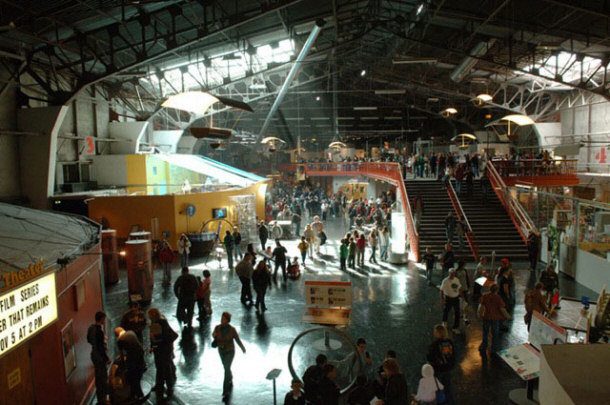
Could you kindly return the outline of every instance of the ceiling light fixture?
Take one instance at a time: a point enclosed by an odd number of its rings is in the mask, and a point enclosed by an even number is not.
[[[320,99],[320,96],[316,96],[316,101],[320,101],[321,97]]]
[[[471,100],[475,106],[480,107],[493,100],[493,96],[489,94],[485,93],[481,93]]]
[[[449,107],[445,109],[440,113],[440,114],[445,117],[449,117],[458,113],[457,109],[453,107]]]
[[[373,111],[377,110],[377,107],[375,106],[360,106],[352,108],[356,111]]]
[[[366,70],[363,69],[360,73],[360,76],[363,77],[366,75]]]
[[[393,58],[392,63],[395,64],[422,64],[437,63],[439,59],[435,58],[431,58],[429,57],[427,58]]]
[[[406,89],[381,89],[377,90],[374,90],[374,94],[379,95],[387,95],[404,94],[406,93]]]

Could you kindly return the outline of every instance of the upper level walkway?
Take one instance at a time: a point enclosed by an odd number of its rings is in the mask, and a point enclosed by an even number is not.
[[[566,186],[579,184],[577,172],[577,160],[562,160],[558,159],[552,160],[533,159],[521,160],[496,160],[492,159],[492,163],[507,186],[512,186],[516,184],[525,184],[533,186]]]

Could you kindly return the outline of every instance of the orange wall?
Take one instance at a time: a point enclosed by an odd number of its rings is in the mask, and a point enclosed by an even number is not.
[[[151,219],[155,217],[159,218],[159,231],[170,231],[169,243],[175,248],[179,234],[187,232],[187,224],[185,212],[187,205],[192,204],[196,207],[195,215],[188,218],[188,232],[198,232],[204,222],[212,218],[212,208],[229,207],[229,197],[239,195],[254,194],[256,199],[256,215],[260,218],[264,217],[266,183],[258,183],[252,186],[240,189],[214,192],[173,195],[153,196],[143,195],[98,197],[88,202],[89,212],[89,217],[100,223],[103,216],[108,220],[110,228],[117,229],[117,238],[127,238],[132,225],[139,224],[146,232],[151,230]]]

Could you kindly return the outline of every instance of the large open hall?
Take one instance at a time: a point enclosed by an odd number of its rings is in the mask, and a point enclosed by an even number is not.
[[[610,79],[610,3],[599,0],[0,0],[0,405],[435,405],[610,405]]]

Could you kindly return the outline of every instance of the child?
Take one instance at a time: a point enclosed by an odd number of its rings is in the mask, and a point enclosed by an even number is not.
[[[344,271],[346,271],[347,270],[346,263],[349,253],[349,249],[348,242],[345,238],[341,240],[340,253],[340,269]]]
[[[352,236],[349,240],[348,251],[348,264],[350,268],[355,269],[355,261],[357,246],[355,242],[353,237]]]
[[[437,390],[442,390],[445,388],[443,386],[434,375],[434,368],[429,364],[424,364],[422,367],[422,377],[419,382],[417,394],[414,396],[414,400],[419,402],[420,405],[431,404],[436,404],[436,394]]]
[[[292,279],[298,279],[300,276],[300,269],[298,261],[298,257],[294,257],[291,263],[289,264],[288,269],[288,276]]]
[[[199,314],[199,320],[203,320],[207,316],[211,315],[212,311],[210,298],[211,292],[211,282],[210,278],[211,274],[208,270],[204,270],[203,273],[204,278],[203,283],[200,277],[197,277],[199,283],[199,287],[197,293],[197,302]]]
[[[302,261],[302,265],[305,266],[305,262],[309,245],[307,241],[306,240],[305,236],[301,236],[301,242],[298,244],[298,248],[301,254]]]

